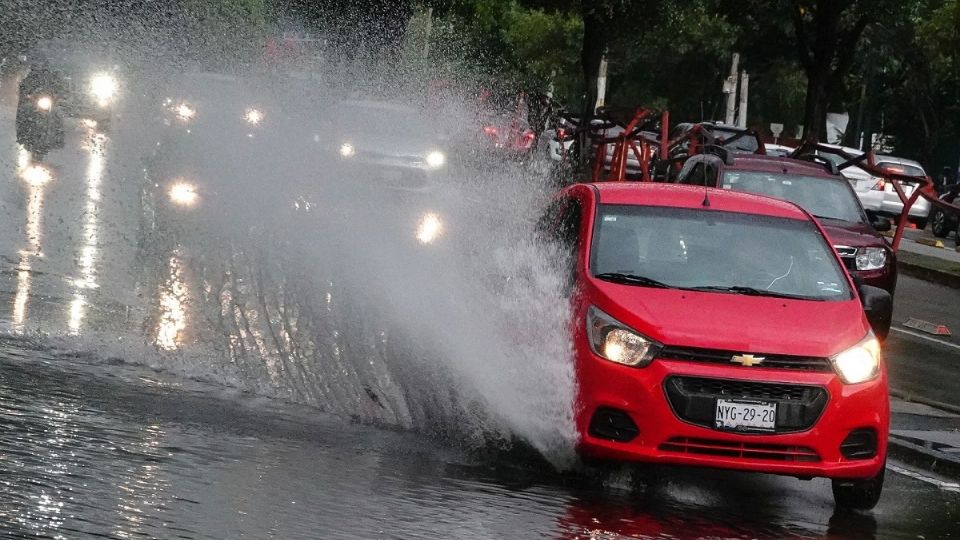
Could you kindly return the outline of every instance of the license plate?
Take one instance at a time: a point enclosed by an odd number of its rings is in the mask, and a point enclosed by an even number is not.
[[[716,407],[715,425],[717,429],[774,431],[776,424],[776,403],[737,401],[718,399]]]

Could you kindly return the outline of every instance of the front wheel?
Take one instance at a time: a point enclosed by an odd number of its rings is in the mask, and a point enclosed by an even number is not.
[[[931,231],[936,237],[943,238],[949,235],[950,231],[948,227],[948,222],[946,214],[941,209],[935,209],[931,215],[930,219],[931,221]]]
[[[862,480],[836,479],[832,480],[832,489],[836,507],[844,509],[857,510],[870,510],[876,506],[881,495],[886,467],[886,461],[877,475],[871,478]]]

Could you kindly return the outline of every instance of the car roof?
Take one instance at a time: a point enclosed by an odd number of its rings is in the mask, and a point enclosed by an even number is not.
[[[829,172],[824,165],[809,161],[777,156],[754,154],[736,154],[732,165],[724,166],[730,170],[736,170],[779,173],[784,174],[798,174],[827,179],[843,179],[838,175],[834,175]]]
[[[703,209],[705,197],[709,197],[709,209],[716,211],[724,211],[805,220],[809,221],[810,217],[798,206],[787,201],[750,193],[696,186],[643,182],[605,182],[586,184],[596,190],[601,203],[646,206],[660,206],[697,209]]]
[[[876,155],[875,158],[877,162],[906,165],[910,165],[924,170],[922,166],[919,162],[913,160],[887,155]]]

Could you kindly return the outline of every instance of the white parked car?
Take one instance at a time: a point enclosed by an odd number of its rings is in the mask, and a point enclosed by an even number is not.
[[[878,167],[899,174],[922,177],[926,176],[926,172],[918,162],[898,157],[878,155],[876,161]],[[881,213],[898,216],[902,213],[903,204],[893,186],[886,183],[883,187],[883,196]],[[908,219],[921,229],[926,227],[931,208],[930,201],[920,196],[910,209]],[[905,195],[910,196],[919,184],[908,182],[901,182]]]
[[[851,166],[840,170],[841,175],[846,178],[854,189],[864,209],[869,212],[878,214],[882,213],[883,207],[885,181],[872,175],[862,168],[857,166]],[[865,152],[855,148],[824,144],[822,146],[839,150],[857,158]],[[839,155],[831,153],[817,152],[821,157],[829,160],[839,167],[846,159]]]

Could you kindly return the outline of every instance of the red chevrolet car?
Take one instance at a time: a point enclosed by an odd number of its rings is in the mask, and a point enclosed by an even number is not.
[[[879,498],[884,476],[889,415],[886,369],[870,324],[892,308],[888,292],[864,284],[858,291],[816,219],[795,204],[762,196],[701,187],[635,183],[577,184],[562,191],[540,223],[569,262],[578,395],[576,414],[582,456],[601,460],[632,461],[726,468],[796,476],[832,478],[835,501],[841,507],[872,508]]]

